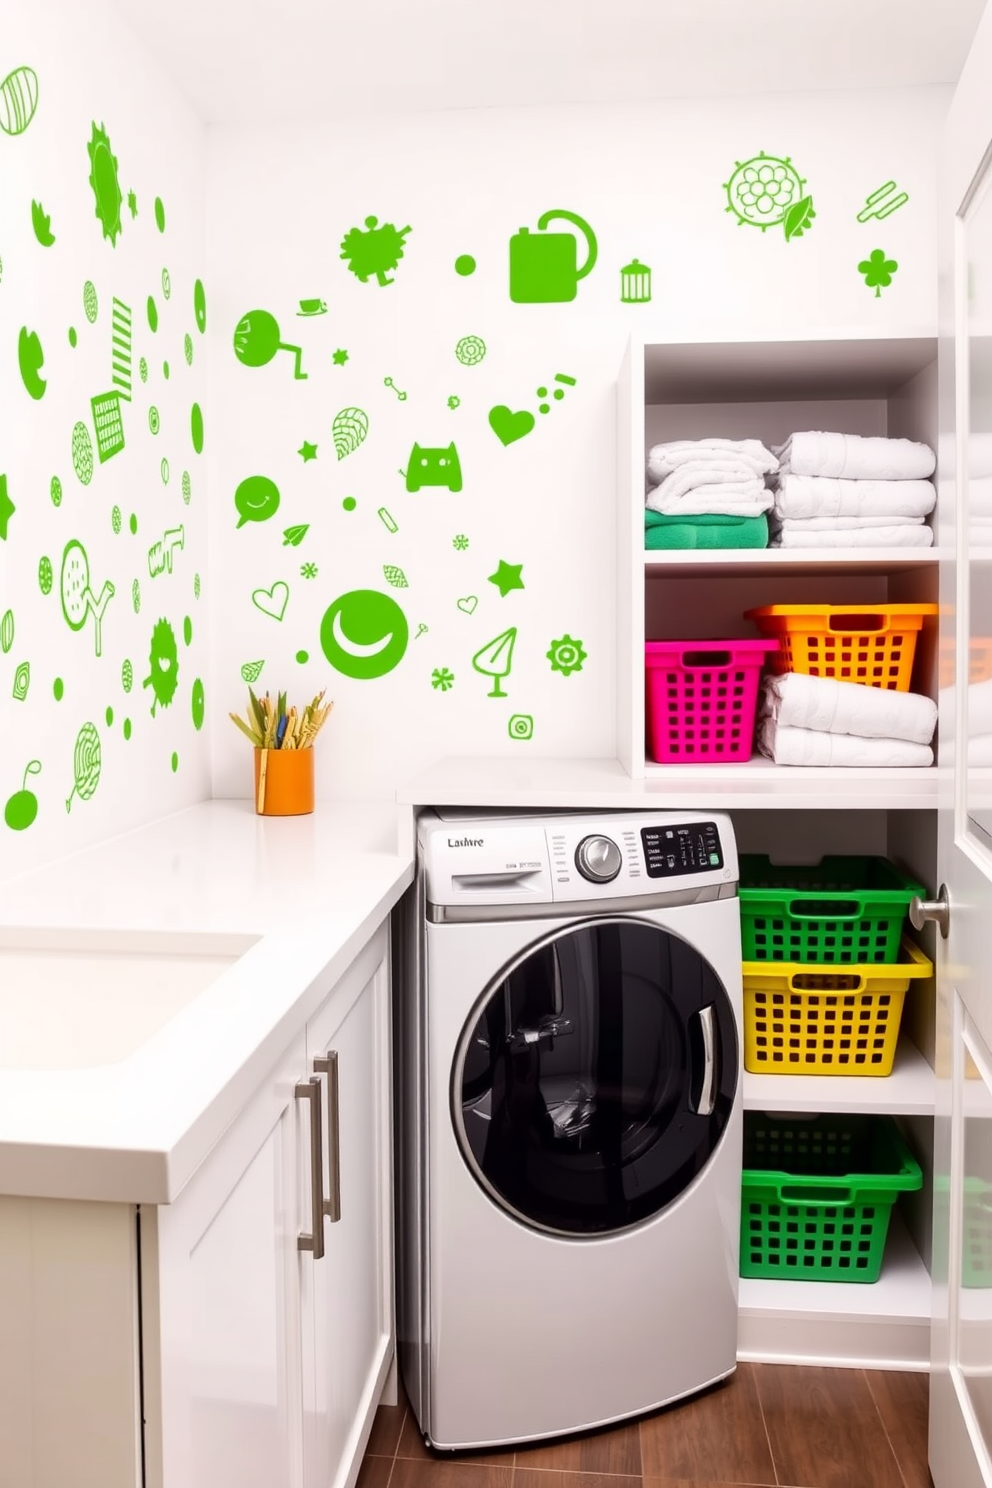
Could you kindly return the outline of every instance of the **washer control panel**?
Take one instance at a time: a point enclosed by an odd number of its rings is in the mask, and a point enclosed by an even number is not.
[[[724,860],[719,831],[715,821],[697,821],[690,823],[644,827],[640,832],[648,876],[652,878],[668,878],[701,873],[723,868]]]
[[[576,866],[584,878],[593,883],[606,883],[617,877],[622,865],[622,854],[616,843],[606,836],[600,835],[591,835],[584,838],[578,845],[575,855]]]

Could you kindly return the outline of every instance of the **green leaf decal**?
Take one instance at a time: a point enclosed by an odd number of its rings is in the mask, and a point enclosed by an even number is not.
[[[260,660],[243,664],[241,668],[241,675],[244,681],[249,684],[253,684],[258,681],[264,665],[264,661]]]
[[[387,564],[383,566],[383,573],[388,583],[394,587],[401,588],[409,587],[407,579],[402,569],[394,565]]]
[[[802,236],[804,230],[810,227],[812,220],[816,215],[813,206],[812,196],[805,196],[791,206],[784,217],[784,229],[786,240],[790,240],[794,237]]]

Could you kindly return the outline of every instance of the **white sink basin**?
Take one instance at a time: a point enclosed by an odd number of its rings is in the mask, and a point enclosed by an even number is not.
[[[255,937],[188,933],[94,932],[1,929],[0,934],[0,1071],[83,1068],[119,1063],[130,1056],[257,942]]]

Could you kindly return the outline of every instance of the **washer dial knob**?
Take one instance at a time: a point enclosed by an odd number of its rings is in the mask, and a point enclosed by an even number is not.
[[[578,870],[584,878],[594,883],[606,883],[618,876],[622,863],[622,857],[618,845],[606,836],[592,835],[582,840],[576,849],[575,860]]]

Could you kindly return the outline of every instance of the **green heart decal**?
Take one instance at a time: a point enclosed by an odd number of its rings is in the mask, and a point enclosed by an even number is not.
[[[535,418],[529,411],[514,412],[505,405],[496,405],[490,411],[488,416],[490,425],[493,431],[505,446],[529,434],[535,426]]]
[[[475,595],[457,599],[457,608],[464,613],[471,615],[477,607],[478,599]]]
[[[256,589],[252,594],[252,600],[255,606],[263,613],[279,621],[283,619],[289,596],[289,587],[284,581],[276,581],[270,590]]]

